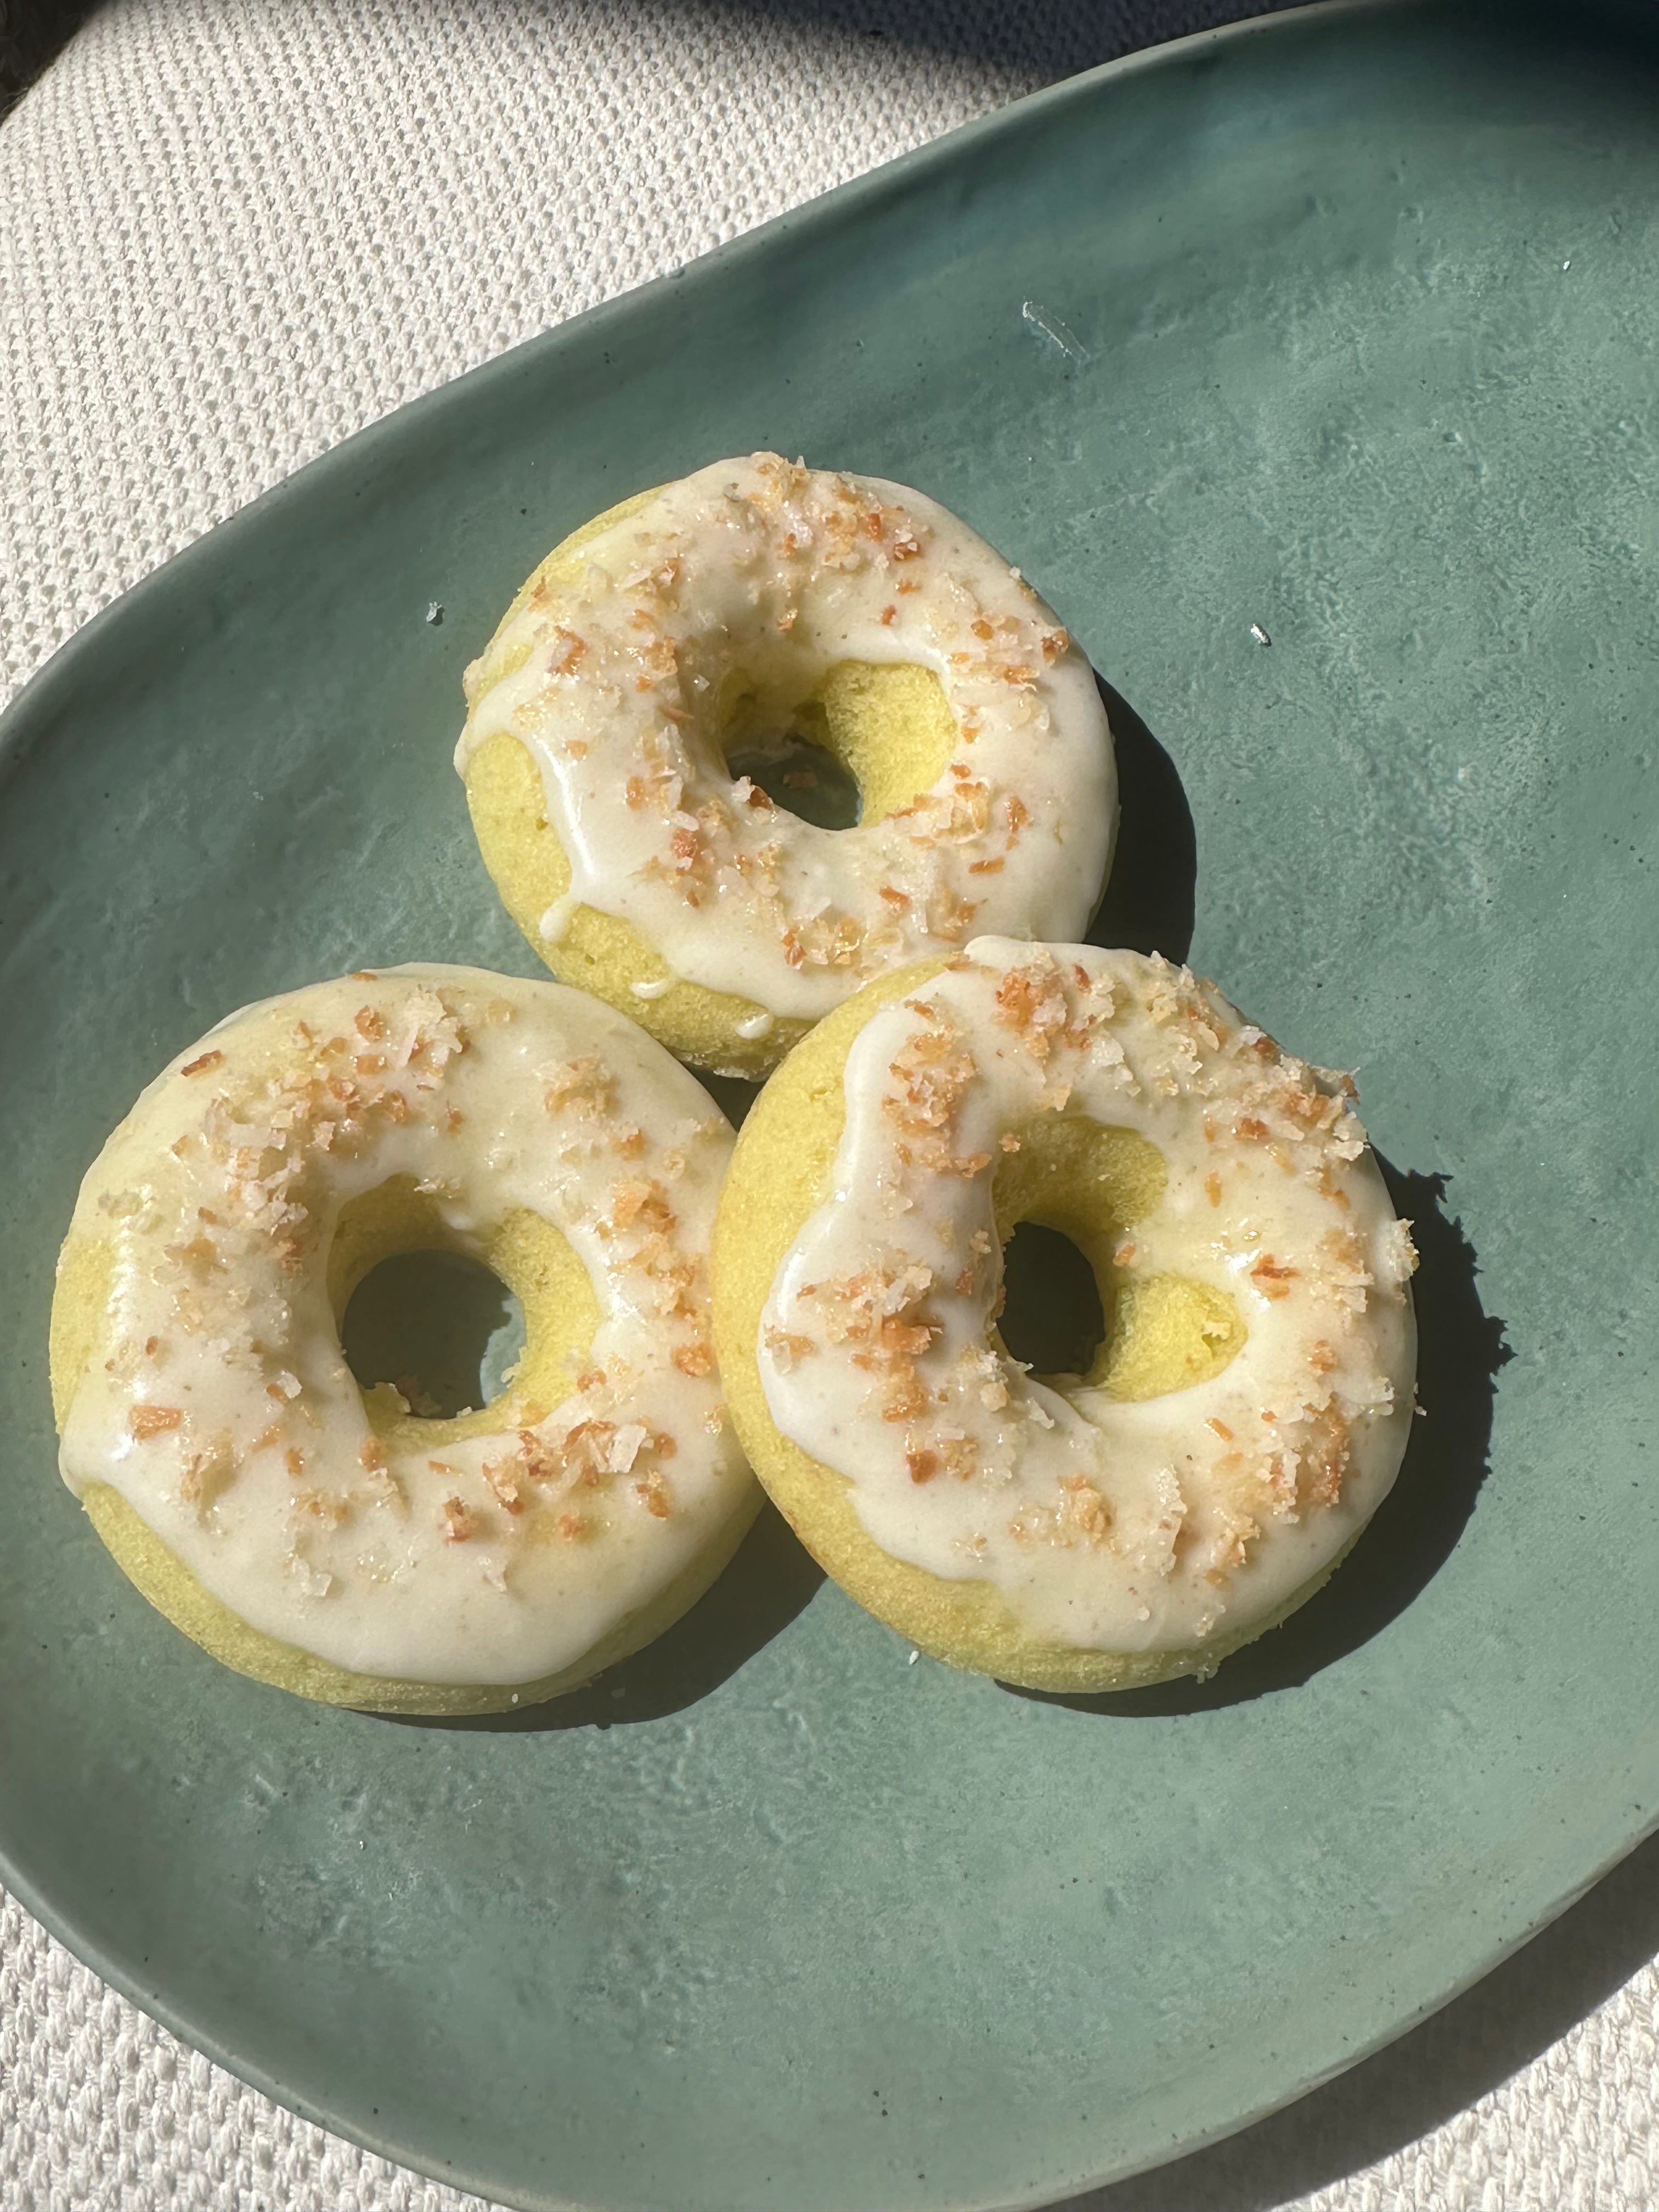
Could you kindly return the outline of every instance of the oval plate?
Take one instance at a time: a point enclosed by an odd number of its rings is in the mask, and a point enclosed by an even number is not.
[[[0,866],[6,1242],[0,1856],[21,1898],[107,1978],[252,2083],[375,2149],[509,2202],[708,2212],[848,2212],[1032,2203],[1188,2148],[1303,2090],[1440,2002],[1558,1910],[1659,1814],[1659,1487],[1654,1484],[1656,708],[1659,696],[1659,81],[1650,29],[1415,7],[1299,15],[1134,60],[1023,104],[477,372],[332,452],[145,582],[61,652],[7,718]],[[477,860],[449,759],[463,665],[544,547],[625,492],[757,445],[918,483],[966,515],[1039,582],[1140,720],[1125,716],[1126,860],[1111,927],[1194,958],[1296,1050],[1362,1070],[1366,1117],[1421,1227],[1425,1420],[1399,1492],[1324,1598],[1208,1685],[1072,1709],[922,1663],[810,1571],[772,1525],[692,1622],[611,1682],[519,1726],[419,1727],[307,1707],[217,1670],[127,1590],[55,1477],[42,1353],[53,1255],[82,1169],[152,1070],[228,1008],[320,975],[413,957],[527,968]]]

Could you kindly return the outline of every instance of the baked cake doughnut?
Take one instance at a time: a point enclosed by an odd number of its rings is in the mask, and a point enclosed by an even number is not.
[[[704,1262],[732,1133],[697,1082],[635,1025],[580,993],[455,967],[416,965],[316,985],[242,1011],[178,1058],[143,1093],[86,1176],[59,1263],[51,1368],[64,1474],[118,1561],[153,1602],[212,1653],[244,1673],[323,1701],[386,1711],[480,1712],[574,1688],[661,1631],[706,1588],[736,1547],[761,1498],[724,1419],[709,1342]],[[419,1418],[393,1387],[362,1390],[345,1363],[339,1324],[356,1284],[389,1255],[434,1246],[483,1259],[522,1302],[526,1346],[511,1383],[492,1403],[449,1419]]]
[[[1407,1283],[1415,1257],[1350,1105],[1352,1085],[1286,1054],[1189,971],[1129,952],[977,939],[960,956],[913,964],[866,988],[794,1050],[745,1122],[720,1206],[714,1243],[716,1342],[734,1420],[757,1473],[817,1559],[864,1606],[941,1660],[1042,1690],[1099,1692],[1202,1673],[1300,1604],[1328,1575],[1393,1484],[1411,1425],[1415,1338]],[[1108,1328],[1088,1375],[1036,1377],[1008,1355],[997,1330],[1003,1243],[1023,1219],[1064,1231],[1093,1263]]]
[[[471,711],[457,752],[483,856],[512,915],[549,967],[637,1018],[685,1060],[721,1073],[762,1077],[811,1025],[876,973],[989,929],[1028,938],[1081,936],[1104,884],[1118,811],[1111,736],[1091,671],[1048,608],[990,547],[931,499],[889,483],[816,471],[766,454],[722,462],[611,509],[563,543],[531,577],[465,683]],[[856,778],[862,807],[856,827],[818,827],[776,805],[733,761],[774,754],[789,732],[809,737]]]

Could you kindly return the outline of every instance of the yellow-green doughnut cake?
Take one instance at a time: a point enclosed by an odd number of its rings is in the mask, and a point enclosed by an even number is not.
[[[902,485],[821,471],[764,454],[716,464],[603,514],[555,550],[526,582],[465,683],[470,713],[456,753],[483,857],[512,916],[551,970],[634,1016],[685,1060],[723,1074],[763,1077],[814,1023],[877,973],[989,930],[1024,937],[1081,936],[1103,887],[1118,815],[1113,741],[1092,672],[1050,611],[995,551],[943,507]],[[791,794],[839,775],[857,787],[857,819],[836,827]]]
[[[255,1678],[325,1702],[395,1711],[465,1714],[532,1702],[576,1686],[656,1636],[704,1590],[733,1553],[761,1499],[724,1415],[710,1342],[706,1259],[732,1132],[699,1084],[635,1024],[579,992],[459,968],[420,965],[321,983],[241,1011],[177,1058],[143,1093],[86,1176],[60,1259],[52,1321],[51,1370],[64,1475],[118,1562],[151,1602],[218,1658]],[[491,1402],[443,1418],[392,1383],[360,1388],[341,1343],[347,1302],[380,1261],[411,1250],[455,1253],[484,1263],[522,1304],[525,1352]]]
[[[1329,1575],[1394,1482],[1411,1423],[1416,1341],[1407,1283],[1415,1256],[1351,1107],[1352,1085],[1287,1054],[1188,970],[1129,952],[977,939],[960,954],[911,964],[866,987],[792,1052],[743,1127],[715,1223],[715,1338],[731,1411],[752,1466],[810,1550],[848,1593],[922,1649],[955,1665],[1048,1692],[1101,1692],[1205,1672],[1300,1604]],[[1106,1330],[1086,1374],[1037,1376],[1010,1356],[1000,1334],[1004,1245],[1023,1221],[1062,1232],[1093,1267]]]

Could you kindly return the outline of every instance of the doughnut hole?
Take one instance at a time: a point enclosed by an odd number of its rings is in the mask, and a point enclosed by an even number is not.
[[[1149,1400],[1210,1380],[1230,1363],[1245,1341],[1246,1326],[1230,1295],[1183,1276],[1139,1273],[1133,1265],[1132,1228],[1160,1202],[1167,1180],[1167,1164],[1155,1146],[1134,1131],[1069,1117],[1031,1123],[1019,1132],[1019,1150],[1002,1155],[994,1182],[994,1204],[1009,1298],[997,1339],[1002,1350],[1070,1386],[1081,1382],[1120,1401]],[[1018,1250],[1016,1232],[1030,1223],[1058,1242]],[[1037,1364],[1042,1356],[1063,1357],[1069,1347],[1088,1363],[1079,1370]],[[1065,1310],[1068,1282],[1074,1304],[1069,1316]]]
[[[539,1215],[520,1209],[465,1237],[447,1225],[433,1198],[405,1176],[392,1178],[342,1208],[327,1260],[329,1300],[372,1426],[386,1441],[441,1451],[446,1443],[525,1425],[562,1403],[597,1331],[601,1314],[590,1278],[568,1242]],[[505,1374],[499,1373],[511,1316],[511,1300],[522,1314],[523,1350]],[[472,1403],[486,1377],[500,1384],[483,1405]]]
[[[1005,1350],[1043,1381],[1074,1385],[1092,1367],[1107,1329],[1103,1307],[1093,1267],[1080,1248],[1062,1232],[1029,1218],[1017,1223],[1003,1249],[1003,1308],[997,1328]]]
[[[855,780],[822,738],[822,718],[814,714],[811,702],[791,717],[791,726],[769,743],[729,743],[725,750],[727,769],[734,780],[746,778],[780,808],[816,828],[836,832],[855,826],[861,818],[861,795]]]
[[[339,1329],[348,1365],[365,1395],[391,1383],[418,1418],[447,1420],[470,1412],[498,1395],[514,1373],[524,1346],[523,1307],[491,1269],[466,1253],[439,1249],[394,1253],[369,1270],[349,1301]]]
[[[723,683],[716,720],[725,764],[734,779],[746,775],[780,806],[814,826],[835,831],[880,820],[906,806],[939,778],[956,744],[957,725],[934,672],[915,663],[874,664],[848,660],[832,664],[812,690],[790,709],[770,714],[743,672],[732,672]]]

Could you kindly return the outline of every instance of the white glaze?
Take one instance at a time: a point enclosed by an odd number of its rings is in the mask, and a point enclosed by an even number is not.
[[[484,738],[505,731],[526,744],[540,768],[551,823],[572,865],[570,891],[542,919],[543,937],[556,944],[578,904],[627,918],[681,978],[758,1001],[776,1014],[817,1019],[866,979],[890,965],[962,943],[972,928],[1054,939],[1081,934],[1104,878],[1117,813],[1111,733],[1089,667],[1048,608],[987,544],[934,501],[896,484],[816,471],[760,455],[719,463],[672,485],[584,548],[579,580],[544,580],[496,643],[528,658],[487,688],[469,671],[471,710],[456,755],[461,771]],[[936,672],[957,724],[957,741],[936,782],[902,813],[837,832],[801,822],[728,773],[713,723],[724,679],[740,670],[757,697],[762,726],[781,729],[835,663],[917,663]]]
[[[60,1463],[71,1489],[109,1483],[209,1589],[252,1626],[349,1670],[437,1685],[515,1685],[573,1666],[625,1616],[656,1596],[741,1507],[751,1480],[725,1424],[708,1344],[705,1254],[731,1133],[701,1086],[635,1025],[582,993],[456,968],[422,965],[318,985],[232,1016],[150,1085],[87,1175],[74,1231],[114,1244],[113,1285],[97,1344],[68,1410]],[[397,1175],[416,1178],[464,1249],[512,1210],[528,1208],[562,1231],[588,1270],[602,1314],[598,1334],[561,1405],[516,1409],[525,1430],[390,1451],[374,1437],[328,1306],[325,1258],[343,1206]]]
[[[1340,1553],[1393,1483],[1410,1422],[1415,1340],[1407,1282],[1415,1258],[1339,1079],[1281,1054],[1206,982],[1133,953],[977,939],[953,968],[863,1026],[845,1063],[846,1124],[830,1197],[805,1223],[782,1264],[764,1310],[757,1352],[770,1414],[782,1432],[847,1480],[863,1528],[887,1553],[945,1577],[987,1577],[1035,1639],[1124,1653],[1189,1649],[1262,1620]],[[1176,1273],[1231,1295],[1249,1334],[1232,1361],[1208,1381],[1140,1402],[1115,1401],[1103,1389],[1040,1383],[989,1341],[1001,1273],[991,1190],[1000,1146],[1052,1114],[1133,1130],[1157,1146],[1168,1168],[1164,1196],[1118,1249],[1127,1277]]]

